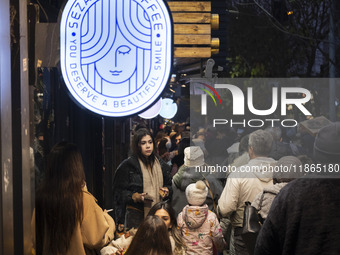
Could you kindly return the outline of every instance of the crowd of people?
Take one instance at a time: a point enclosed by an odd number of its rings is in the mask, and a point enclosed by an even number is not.
[[[36,206],[32,223],[36,233],[35,245],[37,254],[87,254],[116,255],[120,254],[165,255],[261,254],[340,254],[340,219],[337,215],[340,208],[340,199],[338,195],[340,188],[339,170],[340,158],[340,121],[323,128],[315,136],[300,132],[292,132],[276,127],[248,131],[216,128],[200,128],[194,132],[189,125],[175,126],[164,129],[155,134],[147,127],[139,126],[134,129],[129,157],[120,163],[113,176],[113,217],[99,207],[95,199],[87,190],[81,156],[75,144],[61,142],[53,147],[48,157],[45,179],[37,193]],[[264,221],[255,243],[250,246],[242,237],[245,202],[250,201]],[[235,171],[207,171],[208,167],[217,165],[234,167]],[[312,165],[324,171],[310,171]],[[277,171],[268,171],[268,169],[280,169]]]

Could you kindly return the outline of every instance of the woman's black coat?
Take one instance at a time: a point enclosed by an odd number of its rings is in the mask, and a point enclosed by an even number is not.
[[[135,192],[139,193],[143,193],[143,178],[141,168],[137,156],[133,155],[123,161],[118,167],[114,175],[113,182],[113,201],[115,220],[115,224],[124,224],[125,214],[126,210],[126,206],[129,205],[143,211],[144,207],[143,203],[136,203],[132,200],[132,196]],[[163,161],[162,159],[158,158],[162,169],[163,177],[163,187],[167,187],[169,190],[169,197],[166,197],[166,199],[171,198],[172,194],[172,180],[170,172],[171,170],[170,166]]]

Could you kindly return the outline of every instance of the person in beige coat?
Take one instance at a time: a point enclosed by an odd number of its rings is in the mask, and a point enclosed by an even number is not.
[[[268,157],[271,150],[273,139],[271,135],[268,131],[258,130],[250,134],[249,139],[249,151],[250,161],[245,165],[241,166],[238,168],[228,176],[226,184],[218,202],[218,210],[220,215],[224,218],[229,218],[234,229],[234,239],[235,253],[239,255],[247,255],[248,251],[241,236],[244,210],[246,201],[253,201],[258,193],[262,191],[266,187],[273,186],[272,175],[270,169],[275,166],[276,162],[274,159]]]
[[[36,201],[36,207],[33,215],[32,224],[34,245],[36,249],[36,254],[51,255],[76,255],[93,254],[111,241],[114,236],[115,224],[111,216],[100,208],[92,194],[87,191],[81,154],[75,145],[70,143],[62,142],[53,147],[48,157],[46,171],[46,177],[41,187],[37,190]]]

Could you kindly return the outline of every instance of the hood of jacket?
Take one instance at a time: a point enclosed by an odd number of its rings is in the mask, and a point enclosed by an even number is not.
[[[289,183],[285,182],[282,182],[284,183],[277,183],[274,185],[267,187],[264,188],[263,191],[269,193],[271,193],[277,195],[283,187],[287,184]]]
[[[179,187],[180,189],[181,190],[185,192],[186,189],[188,185],[196,182],[203,179],[203,174],[197,171],[197,173],[194,168],[187,168],[185,172],[183,174],[181,179],[181,183]]]
[[[272,181],[273,171],[272,171],[275,166],[276,162],[274,159],[267,157],[256,157],[258,158],[251,159],[248,163],[247,165],[251,171],[257,178],[263,182],[268,182]]]
[[[201,206],[190,206],[188,205],[183,208],[182,213],[183,220],[189,229],[196,229],[202,226],[202,225],[205,221],[208,215],[208,205],[205,204]]]

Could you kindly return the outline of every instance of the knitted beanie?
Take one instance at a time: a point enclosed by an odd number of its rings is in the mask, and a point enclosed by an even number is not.
[[[184,149],[184,165],[190,167],[200,166],[204,164],[204,154],[202,150],[199,146],[191,146]]]
[[[314,159],[321,163],[340,163],[340,122],[335,122],[321,129],[316,136],[314,144]]]
[[[204,201],[205,202],[207,194],[208,194],[208,189],[203,181],[198,181],[195,183],[191,183],[193,184],[188,185],[185,192],[187,200],[190,205],[197,206],[203,205]]]

